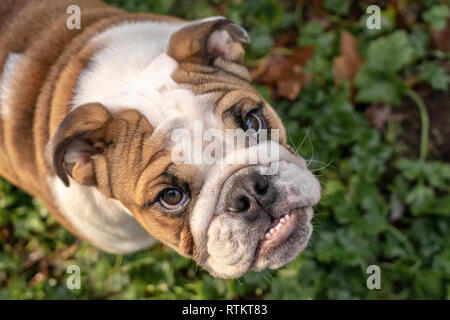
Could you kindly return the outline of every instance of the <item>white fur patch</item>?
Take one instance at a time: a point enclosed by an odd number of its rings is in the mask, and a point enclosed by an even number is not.
[[[168,99],[172,99],[173,91],[179,88],[170,76],[177,66],[177,62],[165,54],[171,34],[184,25],[176,24],[145,21],[147,22],[127,22],[113,27],[99,34],[91,40],[91,44],[100,44],[103,48],[93,56],[87,69],[83,71],[79,79],[72,102],[72,109],[86,103],[99,102],[109,109],[128,108],[136,109],[146,116],[151,124],[155,127],[165,119],[174,117],[177,107],[174,103],[168,105]],[[179,101],[186,100],[187,90],[182,91]]]
[[[10,112],[10,107],[8,103],[8,99],[10,88],[10,83],[15,69],[22,58],[24,54],[14,53],[10,53],[6,61],[4,66],[3,71],[0,77],[0,116],[7,117]]]
[[[119,201],[103,196],[97,188],[91,187],[83,186],[71,179],[69,188],[67,188],[57,176],[49,179],[48,183],[53,193],[57,205],[60,211],[79,233],[87,239],[94,245],[107,252],[120,254],[133,252],[149,246],[156,242],[123,205]]]
[[[191,91],[180,86],[170,77],[179,65],[174,59],[167,55],[166,51],[171,35],[187,24],[177,24],[145,21],[147,22],[127,22],[113,27],[99,34],[91,40],[91,44],[100,44],[103,48],[93,56],[87,69],[83,71],[79,78],[71,104],[72,110],[81,105],[94,102],[100,102],[110,110],[116,110],[124,108],[137,110],[145,116],[154,128],[166,120],[183,117],[190,122],[197,119],[204,120],[212,117],[212,109],[207,107],[207,102],[203,97],[195,96]]]

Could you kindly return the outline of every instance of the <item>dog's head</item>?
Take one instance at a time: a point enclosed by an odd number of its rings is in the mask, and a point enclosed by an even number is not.
[[[313,214],[312,206],[320,199],[320,186],[302,158],[287,144],[285,130],[279,118],[271,107],[250,84],[249,72],[243,65],[244,51],[241,43],[250,41],[243,28],[225,19],[216,18],[190,23],[173,33],[163,57],[173,68],[170,74],[170,82],[160,86],[157,93],[161,99],[152,100],[161,116],[158,120],[142,108],[127,105],[127,93],[119,93],[122,108],[111,108],[107,105],[95,102],[77,107],[64,118],[47,146],[47,157],[52,168],[65,184],[76,183],[97,188],[106,196],[119,200],[151,235],[173,248],[181,254],[192,258],[214,276],[225,278],[239,277],[249,270],[280,267],[295,258],[306,246],[312,231],[311,219]],[[243,145],[228,145],[230,133],[247,133]]]

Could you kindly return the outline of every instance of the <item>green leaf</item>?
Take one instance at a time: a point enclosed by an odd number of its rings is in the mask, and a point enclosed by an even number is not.
[[[426,61],[419,65],[419,79],[429,82],[434,89],[447,90],[448,85],[450,81],[450,76],[446,72],[444,68],[439,65],[437,61]]]
[[[410,45],[413,50],[414,58],[416,60],[422,58],[426,55],[427,47],[429,42],[429,38],[427,32],[417,26],[413,26],[412,28],[412,32],[410,33],[409,38]]]
[[[426,297],[430,299],[436,299],[440,296],[442,289],[442,275],[438,271],[432,270],[427,270],[418,273],[414,283],[416,290]]]
[[[374,212],[381,213],[381,208],[383,204],[381,198],[378,188],[375,185],[363,180],[358,180],[356,184],[352,188],[354,195],[354,202],[359,204],[366,212]]]
[[[449,216],[450,214],[450,196],[448,195],[441,198],[437,198],[433,206],[433,213],[442,215],[446,215]]]
[[[448,189],[450,178],[450,164],[436,161],[430,162],[422,164],[423,175],[428,183],[432,186],[439,189]]]
[[[383,247],[383,251],[387,258],[395,258],[404,256],[407,254],[406,251],[402,245],[399,240],[390,234],[386,234],[386,239]]]
[[[422,19],[426,22],[430,24],[435,28],[439,30],[443,30],[446,28],[447,20],[449,16],[449,9],[447,5],[443,4],[439,4],[433,6],[422,14]]]
[[[415,181],[420,179],[424,179],[427,183],[436,188],[441,189],[445,189],[448,185],[448,180],[450,180],[450,165],[437,161],[430,161],[425,163],[419,160],[405,159],[400,159],[395,162],[395,166],[401,171],[401,175],[410,181]]]
[[[212,278],[210,275],[206,275],[202,277],[202,281],[198,281],[198,290],[200,295],[202,299],[231,299],[227,294],[228,293],[227,289],[227,285],[225,281],[221,279]]]
[[[324,5],[327,10],[329,10],[339,16],[344,16],[348,13],[353,0],[324,0]]]
[[[365,181],[373,182],[378,180],[380,176],[385,170],[385,163],[391,153],[391,148],[382,144],[380,140],[380,134],[375,130],[366,130],[359,133],[358,142],[352,149],[352,154],[349,165],[363,177]]]
[[[301,46],[306,46],[313,45],[316,43],[317,39],[324,31],[321,25],[316,21],[313,21],[308,23],[304,26],[303,27],[300,32],[300,36],[298,40],[298,45]]]
[[[409,184],[406,180],[402,175],[397,175],[394,179],[393,185],[392,183],[389,187],[389,188],[392,192],[394,194],[399,197],[404,198],[408,192],[409,190]]]
[[[421,161],[408,159],[403,158],[403,159],[396,160],[395,165],[398,169],[402,171],[402,176],[406,177],[409,180],[413,180],[417,179],[422,176],[423,171],[422,169],[423,165]]]
[[[400,97],[404,89],[404,85],[399,80],[394,77],[387,77],[373,71],[366,65],[364,65],[357,74],[355,80],[355,85],[359,90],[356,99],[359,102],[367,103],[378,102],[384,102],[395,106],[400,105],[401,101]]]
[[[411,210],[413,214],[417,215],[425,213],[430,213],[430,210],[432,210],[432,206],[434,199],[435,194],[433,189],[425,185],[419,184],[413,188],[411,192],[407,195],[405,199],[406,203],[411,206]]]
[[[250,47],[252,54],[258,57],[262,56],[267,53],[269,49],[273,46],[273,38],[269,26],[264,25],[259,28],[253,29],[248,33],[251,39]]]
[[[329,196],[336,195],[340,196],[345,192],[347,188],[346,187],[340,180],[331,179],[326,183],[325,188],[324,195]]]
[[[345,224],[350,223],[358,216],[358,213],[355,207],[352,203],[346,202],[341,202],[337,204],[336,204],[333,209],[336,221],[341,224]]]
[[[440,270],[448,277],[450,277],[450,249],[448,249],[442,252],[433,259],[433,268],[439,270]]]
[[[370,44],[367,50],[367,65],[370,70],[382,73],[393,74],[399,71],[410,63],[413,58],[413,50],[410,45],[408,37],[405,31],[396,31],[391,34],[380,38],[370,43]]]

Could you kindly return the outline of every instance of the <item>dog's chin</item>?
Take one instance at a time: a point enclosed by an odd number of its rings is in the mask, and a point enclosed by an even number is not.
[[[220,259],[215,259],[214,263],[204,267],[209,273],[215,277],[227,279],[242,277],[249,270],[256,271],[260,271],[267,268],[272,269],[276,269],[281,267],[293,260],[297,257],[299,253],[305,249],[310,238],[313,228],[310,222],[313,214],[312,207],[292,209],[286,215],[275,220],[266,228],[262,229],[260,233],[255,238],[248,241],[245,255],[240,255],[240,259],[235,259],[231,265],[228,261]],[[210,259],[212,256],[218,257],[217,252],[209,252]]]

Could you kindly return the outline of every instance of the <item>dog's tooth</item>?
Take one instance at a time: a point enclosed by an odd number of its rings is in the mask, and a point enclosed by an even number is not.
[[[266,233],[265,236],[266,239],[270,239],[271,237],[272,236],[268,233]]]
[[[279,223],[275,228],[276,232],[277,231],[281,228],[281,226]]]
[[[285,218],[281,218],[280,221],[280,223],[283,223],[287,220]]]
[[[271,234],[274,234],[275,233],[275,229],[273,228],[271,228],[270,231]]]
[[[291,218],[290,217],[289,213],[285,215],[285,218],[287,219]]]

